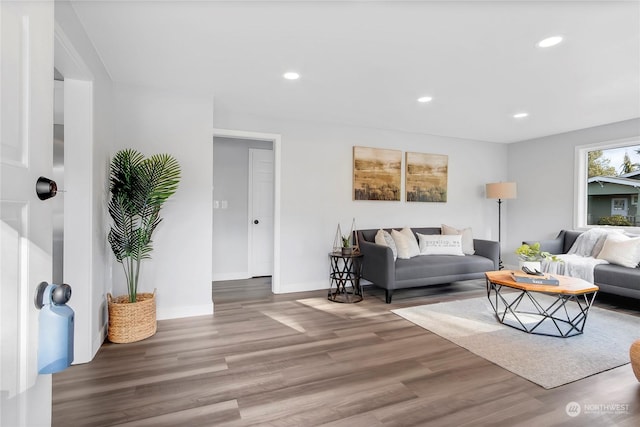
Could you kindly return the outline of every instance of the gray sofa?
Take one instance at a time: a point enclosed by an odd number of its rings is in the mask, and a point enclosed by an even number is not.
[[[640,268],[632,268],[611,264],[601,264],[594,267],[594,281],[599,287],[602,292],[640,299]],[[566,254],[583,231],[571,230],[562,230],[555,239],[540,241],[542,251],[546,251],[552,254]]]
[[[363,278],[371,282],[376,286],[385,289],[387,303],[391,302],[393,292],[398,289],[450,283],[456,281],[484,278],[484,272],[498,270],[499,254],[499,243],[494,241],[474,239],[475,254],[462,256],[448,255],[422,255],[407,259],[398,259],[394,262],[392,250],[388,247],[374,243],[378,229],[357,230],[360,249],[363,256]],[[417,232],[425,235],[436,234],[441,234],[441,228],[433,227],[425,228],[411,228],[415,236]]]

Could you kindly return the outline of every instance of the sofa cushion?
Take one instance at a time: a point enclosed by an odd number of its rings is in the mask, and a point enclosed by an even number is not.
[[[598,285],[609,285],[618,288],[626,288],[640,291],[640,269],[634,268],[629,268],[618,265],[610,264],[603,264],[595,267],[594,272],[594,283]]]
[[[392,250],[394,262],[396,260],[398,255],[397,252],[397,248],[395,242],[391,236],[390,233],[382,229],[379,229],[375,236],[375,243],[381,245],[389,247]]]
[[[630,268],[635,268],[640,261],[640,237],[632,238],[620,233],[613,233],[607,236],[602,249],[598,255],[597,258],[605,260],[613,264],[615,264]]]
[[[425,255],[447,255],[464,256],[462,249],[462,235],[425,235],[418,233],[418,237],[420,242],[420,254]]]
[[[473,255],[475,252],[472,229],[471,228],[457,229],[448,225],[442,224],[442,235],[462,235],[462,250],[465,255]]]
[[[418,278],[442,277],[486,272],[494,269],[493,261],[487,258],[476,255],[463,256],[441,255],[425,255],[406,260],[402,259],[397,259],[395,275],[396,281],[411,280]]]

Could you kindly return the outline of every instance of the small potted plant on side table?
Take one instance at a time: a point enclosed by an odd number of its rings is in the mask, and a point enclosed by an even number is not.
[[[342,236],[342,246],[341,251],[342,255],[347,256],[348,256],[352,255],[353,251],[350,240],[350,236],[346,235],[348,236]]]

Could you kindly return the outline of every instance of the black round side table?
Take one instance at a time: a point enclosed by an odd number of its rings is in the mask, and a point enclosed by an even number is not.
[[[339,252],[329,252],[330,266],[330,287],[328,293],[328,299],[331,301],[345,303],[354,303],[362,301],[363,295],[360,285],[360,278],[362,274],[362,263],[363,255],[359,253],[355,254],[345,255]]]

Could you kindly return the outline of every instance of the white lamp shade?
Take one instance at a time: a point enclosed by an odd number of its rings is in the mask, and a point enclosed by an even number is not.
[[[490,183],[486,184],[486,197],[490,199],[515,199],[517,195],[517,186],[515,182],[500,182],[498,183]]]

